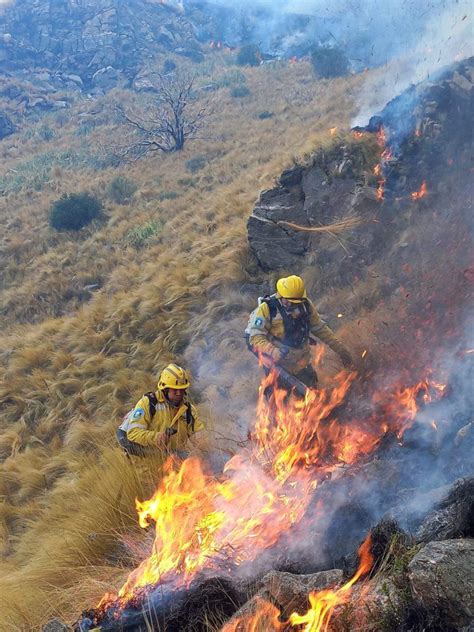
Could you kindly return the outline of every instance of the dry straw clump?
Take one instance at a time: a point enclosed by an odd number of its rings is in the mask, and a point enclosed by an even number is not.
[[[0,630],[35,630],[55,614],[71,622],[81,609],[94,603],[108,589],[117,585],[136,561],[121,539],[135,529],[134,498],[148,496],[160,471],[151,464],[132,467],[114,444],[114,430],[120,418],[143,392],[153,389],[156,373],[173,357],[190,366],[194,377],[194,394],[211,429],[199,439],[198,451],[211,450],[225,458],[245,435],[244,415],[251,415],[255,391],[251,375],[256,369],[241,340],[252,299],[240,290],[244,283],[265,281],[247,252],[246,220],[261,189],[272,185],[273,179],[294,160],[331,141],[329,128],[347,126],[353,109],[352,91],[363,78],[313,82],[309,63],[290,67],[283,65],[244,69],[251,97],[235,100],[224,86],[215,93],[216,109],[208,140],[196,141],[180,153],[154,156],[116,170],[96,158],[107,153],[108,138],[121,134],[119,124],[108,113],[116,99],[131,100],[129,93],[117,91],[93,106],[79,102],[67,123],[49,122],[55,134],[55,157],[43,157],[47,178],[34,186],[29,182],[6,194],[0,204],[0,260],[4,273],[1,283],[0,392],[0,530],[2,557],[0,564]],[[56,234],[47,224],[47,208],[60,194],[88,190],[105,201],[107,224],[84,228],[76,234]],[[12,169],[46,150],[37,138],[26,140],[16,156],[4,155],[1,176],[10,179]],[[133,200],[128,206],[107,201],[108,185],[119,174],[137,185]],[[127,244],[127,234],[151,221],[161,228],[142,249]],[[101,120],[87,136],[88,154],[75,124],[79,112]],[[185,164],[195,156],[205,156],[202,168],[191,174]],[[224,73],[217,56],[209,71],[216,80]],[[262,119],[257,115],[271,106],[273,117]],[[240,411],[229,410],[228,401],[241,402]],[[65,158],[67,152],[84,156],[82,161]],[[134,531],[136,541],[144,536]]]

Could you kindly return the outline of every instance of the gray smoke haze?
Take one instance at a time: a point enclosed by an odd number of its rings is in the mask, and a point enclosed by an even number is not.
[[[318,43],[341,47],[349,58],[353,71],[390,64],[376,76],[368,79],[358,96],[359,110],[352,125],[363,125],[390,100],[410,85],[434,76],[437,70],[473,54],[472,3],[465,0],[386,0],[382,3],[377,0],[264,0],[258,2],[243,0],[237,10],[230,0],[218,0],[209,4],[224,6],[234,11],[235,20],[227,22],[222,35],[232,41],[238,31],[237,14],[246,24],[245,33],[266,52],[284,56],[305,55]]]

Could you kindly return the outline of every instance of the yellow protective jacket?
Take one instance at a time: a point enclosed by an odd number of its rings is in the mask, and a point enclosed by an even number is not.
[[[148,446],[157,447],[158,436],[168,428],[175,428],[178,432],[171,437],[167,445],[168,450],[181,450],[185,448],[188,438],[194,433],[204,428],[203,423],[199,420],[196,408],[185,399],[179,408],[173,407],[165,398],[161,391],[156,391],[157,402],[155,414],[151,416],[149,397],[144,396],[139,400],[134,408],[125,418],[120,428],[125,431],[129,440],[142,446]],[[191,411],[194,421],[193,427],[187,423],[186,416],[188,406],[191,406]]]
[[[249,337],[249,343],[255,352],[261,352],[273,358],[275,349],[283,346],[281,340],[285,339],[284,322],[279,311],[271,318],[269,305],[263,300],[252,314],[246,332]],[[310,300],[306,299],[309,312],[309,334],[316,337],[325,343],[341,357],[350,356],[345,346],[338,339],[332,330],[321,318],[315,306]],[[299,371],[311,363],[311,352],[308,335],[307,340],[301,348],[291,348],[289,354],[278,362],[280,366],[292,373]],[[272,298],[280,298],[277,293]]]

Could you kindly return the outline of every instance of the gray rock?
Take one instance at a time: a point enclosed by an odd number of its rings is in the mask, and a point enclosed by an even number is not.
[[[296,575],[286,572],[270,571],[263,579],[262,591],[266,594],[278,605],[284,616],[289,616],[293,611],[304,612],[308,607],[308,595],[310,592],[323,590],[337,585],[341,583],[343,579],[343,571],[338,568],[307,575]]]
[[[456,627],[468,626],[474,619],[474,539],[461,539],[435,542],[431,542],[421,549],[409,564],[408,574],[412,593],[426,610],[438,610],[443,613],[443,617],[447,622]]]
[[[418,541],[425,542],[436,540],[444,540],[468,536],[474,537],[474,476],[456,482],[447,495],[436,505],[434,510],[429,513],[417,531],[415,536]]]
[[[0,140],[7,137],[7,136],[11,135],[16,132],[16,127],[7,115],[1,112],[0,113]]]
[[[44,627],[42,632],[72,632],[72,628],[62,622],[58,619],[55,618],[48,622]]]
[[[95,72],[92,78],[92,83],[95,88],[106,90],[110,89],[116,86],[119,82],[121,78],[121,74],[117,70],[111,66],[106,67],[102,68]]]

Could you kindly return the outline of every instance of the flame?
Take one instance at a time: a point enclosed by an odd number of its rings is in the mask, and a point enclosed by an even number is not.
[[[385,194],[385,179],[382,179],[378,181],[377,191],[376,189],[377,200],[381,201],[384,200]]]
[[[379,146],[385,148],[386,144],[386,138],[385,131],[383,126],[382,125],[376,134],[376,139]]]
[[[280,612],[278,608],[268,601],[257,595],[254,600],[254,605],[253,612],[245,615],[234,620],[229,621],[221,630],[221,632],[267,632],[270,630],[277,631],[282,629],[282,625],[279,620]]]
[[[100,620],[110,606],[116,611],[140,601],[147,591],[159,586],[172,590],[188,586],[200,571],[207,569],[230,571],[241,564],[251,561],[263,550],[274,545],[282,534],[303,517],[317,485],[343,463],[353,464],[373,451],[387,432],[394,433],[399,439],[412,423],[420,406],[443,392],[445,386],[425,379],[412,387],[402,387],[377,392],[373,399],[375,413],[362,421],[340,422],[336,414],[356,377],[356,372],[342,371],[335,376],[333,388],[308,389],[303,399],[279,386],[279,374],[272,369],[263,380],[260,389],[252,448],[230,459],[219,477],[209,473],[197,457],[189,458],[180,464],[172,459],[166,461],[162,479],[150,500],[135,501],[140,525],[145,528],[154,525],[155,535],[151,553],[130,575],[118,594],[105,594],[96,611]],[[322,347],[316,347],[315,358],[321,358]]]
[[[427,188],[426,181],[424,180],[419,190],[411,193],[411,198],[415,201],[423,197],[427,194]]]
[[[329,129],[331,137],[332,135],[333,137],[336,133],[338,128],[336,127],[338,126],[334,126]]]
[[[309,598],[310,608],[305,615],[301,615],[294,613],[290,615],[290,623],[294,626],[299,626],[304,625],[301,632],[319,632],[322,630],[327,631],[335,607],[347,603],[350,597],[352,587],[361,577],[369,572],[373,564],[373,557],[371,553],[371,536],[369,535],[359,549],[360,564],[357,571],[351,579],[341,587],[337,589],[329,589],[310,593]]]
[[[353,135],[356,139],[360,139],[364,137],[364,133],[359,131],[355,131],[357,130],[353,131]]]
[[[279,618],[280,612],[274,605],[258,596],[255,600],[253,612],[232,620],[222,628],[221,632],[269,632],[281,632],[288,630],[288,626],[297,627],[302,632],[319,632],[323,630],[326,632],[335,608],[348,602],[350,597],[353,585],[363,576],[369,573],[373,565],[373,557],[371,551],[372,540],[370,533],[360,547],[358,552],[360,560],[358,569],[352,578],[341,587],[311,592],[308,596],[310,607],[306,614],[300,615],[296,612],[291,614],[288,622],[281,622]]]

